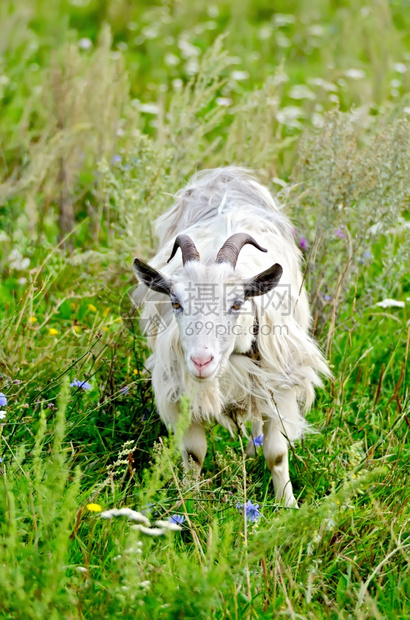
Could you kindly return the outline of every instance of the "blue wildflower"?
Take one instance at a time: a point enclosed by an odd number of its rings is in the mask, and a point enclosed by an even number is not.
[[[0,465],[3,461],[3,460],[0,456]]]
[[[246,504],[245,506],[243,503],[237,503],[236,508],[239,510],[243,510],[244,507],[245,509],[246,517],[248,521],[255,522],[261,515],[260,511],[259,510],[259,504],[255,504],[255,506],[249,499]]]
[[[324,297],[325,301],[329,301],[331,300],[331,296],[327,294],[325,294]]]
[[[304,251],[307,249],[307,245],[308,245],[307,239],[303,236],[299,239],[300,248]]]
[[[70,383],[70,387],[78,387],[84,390],[90,390],[91,388],[91,384],[86,381],[81,381],[75,378],[71,384]]]
[[[182,515],[175,514],[175,515],[170,516],[168,520],[169,522],[177,525],[181,525],[184,523],[185,519],[186,518]]]
[[[114,165],[122,163],[122,156],[118,154],[117,154],[113,156],[111,160],[111,164]]]
[[[146,505],[142,510],[141,508],[141,513],[144,515],[150,515],[152,511],[152,509],[155,505],[155,503],[151,502],[147,504]]]
[[[252,439],[253,443],[257,448],[262,446],[264,437],[263,438],[263,434],[262,434]]]
[[[125,386],[119,390],[119,393],[122,394],[127,394],[127,393],[129,390],[129,386]]]
[[[7,400],[6,396],[2,393],[0,393],[0,407],[6,406],[7,404]]]

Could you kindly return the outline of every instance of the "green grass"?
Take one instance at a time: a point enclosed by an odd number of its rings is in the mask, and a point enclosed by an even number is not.
[[[409,614],[409,405],[407,364],[409,345],[408,210],[410,191],[410,146],[409,139],[410,19],[405,2],[274,2],[195,2],[64,1],[20,0],[0,5],[0,390],[8,399],[0,429],[0,618],[273,618],[407,618]],[[209,449],[199,486],[183,473],[176,443],[159,419],[144,364],[149,352],[128,303],[128,293],[136,284],[130,268],[134,255],[153,256],[156,246],[150,223],[172,203],[172,196],[196,169],[230,163],[248,165],[279,196],[305,242],[305,269],[317,340],[329,358],[335,378],[319,390],[309,420],[318,431],[295,446],[289,464],[300,511],[286,510],[275,504],[272,485],[262,454],[244,461],[241,437],[232,438],[220,426],[209,429]],[[147,510],[151,523],[175,513],[186,516],[182,531],[150,537],[121,519],[103,520],[86,505]],[[256,524],[245,522],[235,506],[246,497],[259,504],[262,517]],[[403,307],[377,307],[386,297],[405,302]],[[91,390],[68,387],[74,378],[90,382]]]

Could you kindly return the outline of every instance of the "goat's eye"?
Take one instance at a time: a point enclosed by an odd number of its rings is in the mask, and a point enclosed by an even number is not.
[[[236,300],[231,307],[231,310],[235,310],[236,311],[240,310],[243,302],[239,300]]]
[[[181,304],[177,301],[173,301],[172,303],[172,307],[177,310],[182,309],[182,308]]]

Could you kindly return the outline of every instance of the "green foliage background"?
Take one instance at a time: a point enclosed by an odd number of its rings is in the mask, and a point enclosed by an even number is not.
[[[406,1],[253,0],[134,2],[130,0],[2,0],[0,12],[0,390],[9,399],[0,425],[0,612],[2,618],[92,618],[113,616],[151,618],[409,618],[409,410],[407,362],[409,345],[408,287],[410,164],[410,4]],[[315,335],[330,361],[335,378],[320,391],[308,419],[319,431],[294,447],[289,464],[300,511],[285,510],[276,504],[262,454],[245,462],[241,438],[232,439],[219,426],[209,430],[209,453],[199,485],[182,473],[177,446],[158,418],[144,364],[149,352],[128,306],[128,293],[135,284],[130,267],[134,255],[151,257],[156,249],[150,223],[172,203],[172,196],[197,169],[234,163],[247,166],[280,198],[305,246],[305,275],[313,310]],[[151,521],[177,513],[186,516],[183,531],[151,538],[122,520],[105,521],[86,508],[89,503],[147,511]],[[246,497],[259,504],[263,517],[255,524],[245,522],[235,506]],[[74,378],[90,382],[91,390],[68,387]],[[402,305],[377,307],[383,299],[394,299]]]

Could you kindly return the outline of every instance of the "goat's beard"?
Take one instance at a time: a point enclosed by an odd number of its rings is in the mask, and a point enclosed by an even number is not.
[[[185,393],[190,402],[193,420],[202,421],[211,421],[221,415],[223,398],[221,393],[219,377],[220,373],[219,368],[215,377],[207,380],[198,380],[189,374],[185,378]]]

